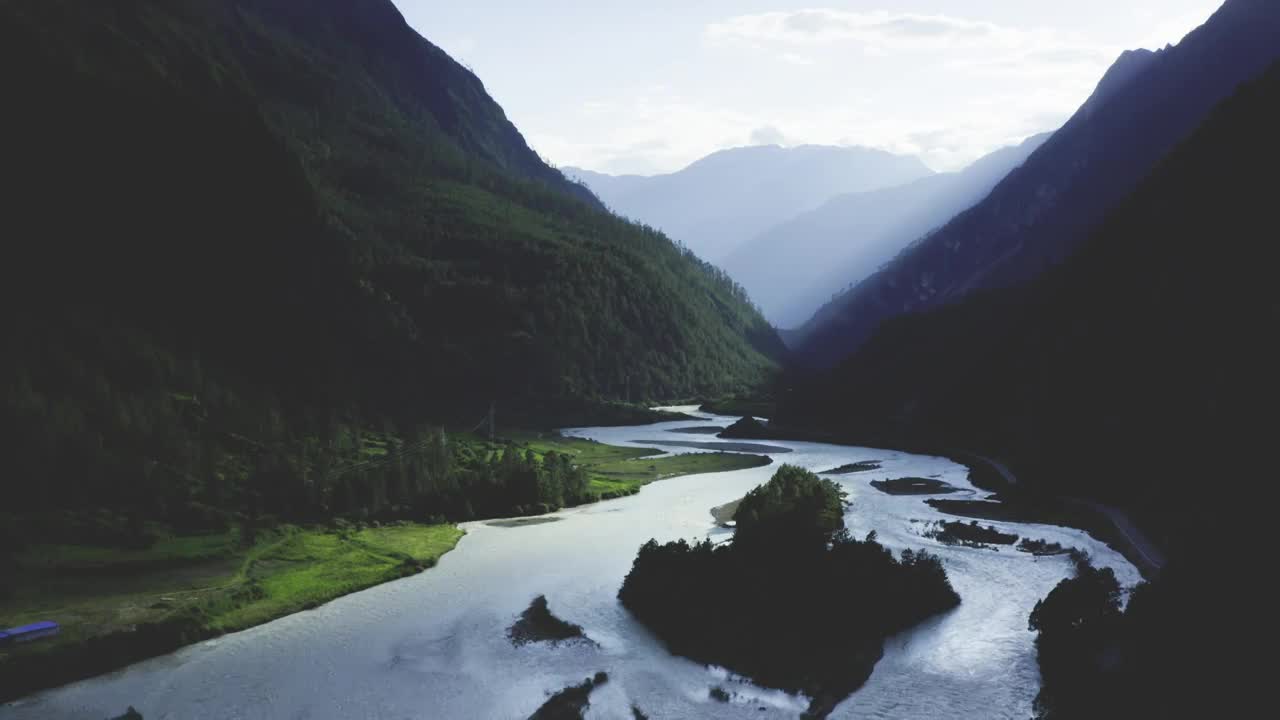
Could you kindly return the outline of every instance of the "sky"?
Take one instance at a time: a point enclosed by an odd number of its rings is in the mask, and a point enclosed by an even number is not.
[[[995,149],[1061,125],[1089,95],[1104,72],[1124,49],[1174,44],[1210,16],[1223,0],[824,0],[394,0],[413,27],[475,72],[536,151],[553,164],[616,174],[654,174],[674,171],[719,149],[760,144],[863,145],[917,156],[937,171],[955,170]]]

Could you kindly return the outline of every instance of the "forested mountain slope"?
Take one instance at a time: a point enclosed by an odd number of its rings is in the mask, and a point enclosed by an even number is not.
[[[782,420],[838,428],[860,437],[898,435],[1007,458],[1023,480],[1053,494],[1096,498],[1118,504],[1174,534],[1178,525],[1197,529],[1235,516],[1240,490],[1261,479],[1273,462],[1273,417],[1280,402],[1280,310],[1271,276],[1280,252],[1275,245],[1274,191],[1267,179],[1280,160],[1280,64],[1213,112],[1202,128],[1158,165],[1152,175],[1112,212],[1075,256],[1028,287],[984,293],[935,311],[897,318],[839,368],[796,390]]]
[[[6,109],[0,118],[6,209],[3,274],[3,408],[8,502],[67,505],[146,503],[157,513],[169,502],[231,503],[248,472],[267,458],[303,477],[331,455],[344,427],[396,429],[481,417],[494,400],[507,418],[552,423],[569,404],[720,394],[753,386],[772,372],[781,344],[738,286],[661,235],[618,219],[534,154],[476,78],[409,28],[390,0],[128,0],[23,0],[0,5],[0,70]]]
[[[1175,46],[1154,53],[1135,51],[1121,57],[1075,116],[984,200],[896,258],[886,267],[822,309],[803,329],[798,355],[814,366],[832,366],[870,337],[883,321],[896,315],[933,308],[980,290],[1010,286],[1032,278],[1068,257],[1111,207],[1133,189],[1163,156],[1197,127],[1211,108],[1280,57],[1280,4],[1268,0],[1229,0],[1204,24]]]

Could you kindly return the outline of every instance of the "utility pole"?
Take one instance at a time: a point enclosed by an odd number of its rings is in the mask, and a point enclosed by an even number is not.
[[[492,442],[495,437],[495,423],[496,403],[491,400],[488,419],[488,433],[489,441]]]

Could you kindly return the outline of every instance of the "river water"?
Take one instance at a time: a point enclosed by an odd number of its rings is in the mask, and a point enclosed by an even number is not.
[[[869,480],[908,476],[937,477],[967,491],[953,498],[986,496],[968,483],[966,469],[946,459],[882,450],[803,442],[767,441],[779,449],[774,466],[670,479],[648,485],[638,495],[556,513],[559,521],[515,528],[470,522],[458,547],[425,573],[341,598],[324,606],[1,707],[0,718],[18,720],[101,720],[134,705],[148,720],[214,718],[353,719],[526,719],[550,694],[604,669],[611,680],[592,695],[588,718],[631,720],[633,704],[652,718],[796,718],[806,701],[756,687],[718,671],[673,656],[617,603],[616,593],[640,545],[649,539],[727,537],[729,532],[715,527],[708,509],[735,499],[769,478],[780,461],[819,472],[860,460],[881,461],[881,470],[832,477],[845,486],[852,502],[845,521],[856,537],[875,529],[880,542],[893,549],[923,548],[940,555],[962,602],[960,607],[890,640],[869,682],[837,708],[832,718],[1028,718],[1039,680],[1028,616],[1034,604],[1071,571],[1066,557],[1035,557],[1003,547],[1000,551],[946,546],[921,536],[922,522],[944,518],[916,496],[889,496],[870,487]],[[510,645],[506,629],[538,594],[546,594],[553,614],[581,626],[595,643]],[[619,445],[643,446],[654,441],[715,441],[714,437],[669,432],[674,428],[730,422],[735,419],[702,414],[704,419],[634,427],[571,429],[564,433]],[[992,523],[1003,530],[1088,550],[1099,565],[1112,567],[1126,588],[1139,582],[1138,571],[1113,550],[1078,531],[1051,526]],[[718,685],[735,694],[731,703],[711,701],[708,690]]]

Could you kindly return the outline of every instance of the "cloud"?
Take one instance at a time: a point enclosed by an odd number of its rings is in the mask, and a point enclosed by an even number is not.
[[[775,126],[766,126],[754,129],[750,135],[750,145],[782,145],[786,144],[786,139],[784,134]]]
[[[804,66],[814,65],[815,61],[807,56],[798,53],[790,52],[783,52],[778,57],[785,62],[793,65]]]
[[[653,174],[675,171],[716,150],[747,144],[797,144],[855,145],[919,156],[931,169],[956,170],[996,148],[1015,143],[1032,134],[1058,127],[1079,103],[1088,88],[1069,89],[1051,85],[1031,92],[1019,86],[991,96],[977,96],[948,105],[946,114],[886,112],[883,105],[861,102],[858,97],[826,98],[819,111],[809,105],[785,105],[732,109],[704,97],[693,98],[675,93],[643,93],[592,104],[591,126],[600,132],[569,134],[560,128],[526,134],[534,148],[557,163],[617,174]]]
[[[1028,76],[1072,74],[1091,74],[1105,68],[1124,48],[1082,42],[1048,29],[1010,27],[990,22],[943,15],[925,15],[882,11],[856,12],[833,9],[810,9],[739,15],[707,25],[703,36],[714,46],[747,48],[771,52],[792,63],[796,57],[812,63],[813,52],[859,52],[863,57],[882,58],[903,53],[917,53],[954,66],[971,68],[985,74]]]
[[[628,89],[611,97],[590,99],[582,103],[578,117],[588,122],[585,132],[566,132],[572,125],[565,123],[562,116],[546,128],[526,127],[524,132],[531,145],[541,154],[552,159],[557,165],[572,166],[618,174],[651,174],[674,171],[716,150],[739,145],[756,130],[766,125],[765,119],[709,102],[704,98],[692,98],[663,87]]]
[[[542,123],[522,125],[535,148],[558,163],[614,172],[653,173],[674,171],[712,152],[737,145],[798,144],[858,145],[916,155],[935,170],[956,170],[992,150],[1060,125],[1084,100],[1120,50],[1051,30],[1009,27],[991,22],[939,15],[811,9],[735,16],[705,26],[702,38],[708,57],[690,74],[701,81],[610,88],[594,98],[582,98],[571,114],[548,115]]]
[[[786,95],[790,84],[829,88],[827,102],[800,107],[805,98],[771,109],[768,120],[786,127],[792,143],[860,144],[917,155],[936,169],[956,169],[994,149],[1059,125],[1078,107],[1122,49],[1055,29],[1013,26],[969,17],[889,11],[852,11],[825,7],[800,10],[765,12],[723,18],[704,26],[703,38],[708,47],[742,67],[752,66],[758,75],[775,71],[772,91]],[[787,54],[813,59],[814,66],[800,71],[770,70],[770,64]]]
[[[1035,32],[1008,28],[992,23],[945,16],[882,12],[855,12],[832,9],[808,9],[786,12],[769,12],[736,16],[708,25],[705,36],[715,42],[757,45],[774,43],[799,46],[854,42],[879,48],[916,49],[933,49],[951,47],[1012,47],[1026,44],[1034,39]]]
[[[953,58],[948,61],[952,69],[967,71],[976,78],[990,77],[1020,78],[1026,81],[1039,82],[1070,80],[1095,82],[1122,52],[1122,48],[1105,46],[1046,45],[1042,47],[1021,48],[999,53],[993,53]]]

